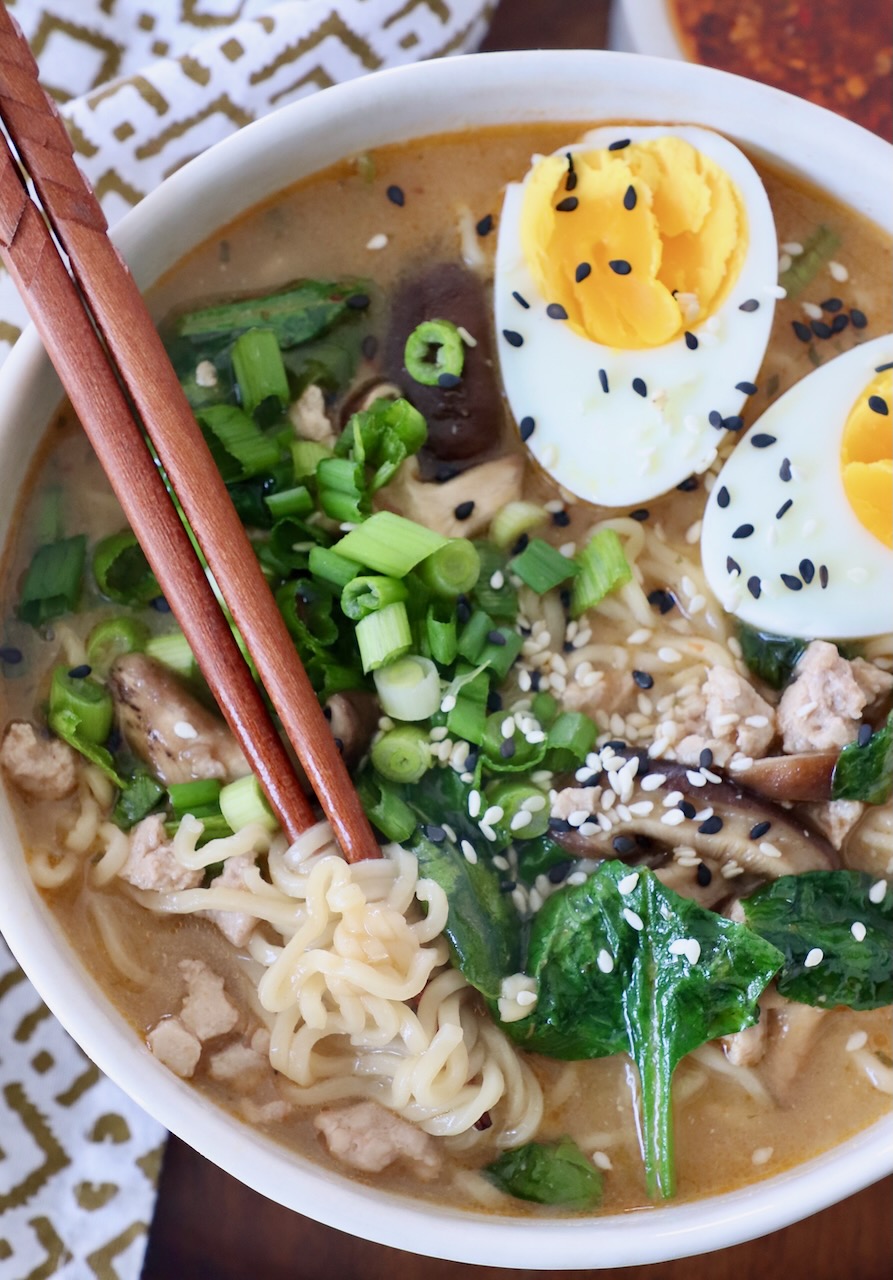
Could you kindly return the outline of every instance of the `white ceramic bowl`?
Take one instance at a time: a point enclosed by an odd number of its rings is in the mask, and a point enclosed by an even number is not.
[[[614,50],[685,60],[688,56],[681,43],[669,12],[668,0],[613,0],[609,21],[609,47]]]
[[[877,175],[888,170],[892,148],[853,125],[787,95],[707,69],[619,54],[580,51],[481,55],[403,68],[330,89],[248,127],[177,172],[123,221],[116,238],[142,286],[147,287],[189,250],[250,205],[341,157],[395,141],[484,124],[547,120],[641,119],[709,124],[806,180],[813,180],[893,233],[893,213]],[[893,1168],[890,1125],[879,1124],[818,1159],[741,1191],[652,1211],[584,1221],[504,1220],[413,1203],[357,1184],[289,1153],[219,1110],[155,1061],[79,963],[28,878],[18,833],[5,800],[0,799],[0,928],[45,1001],[93,1060],[148,1112],[214,1162],[265,1195],[313,1218],[378,1242],[464,1262],[537,1269],[609,1267],[653,1262],[717,1249],[778,1229],[864,1187]],[[25,333],[0,374],[0,539],[4,539],[14,499],[45,425],[60,400],[60,388],[33,330]]]

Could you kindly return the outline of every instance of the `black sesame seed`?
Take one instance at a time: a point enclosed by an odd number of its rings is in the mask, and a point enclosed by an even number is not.
[[[768,447],[777,442],[777,438],[767,433],[758,433],[750,436],[750,441],[753,447],[761,449]]]
[[[779,470],[779,477],[784,482],[789,482],[792,478],[792,469],[790,459],[785,456]]]
[[[709,886],[712,880],[712,873],[710,869],[704,862],[698,864],[696,871],[696,879],[699,886],[704,887]]]
[[[889,361],[891,362],[884,363],[879,366],[875,367],[875,373],[881,373],[893,369],[893,361]]]
[[[522,533],[511,548],[511,555],[520,555],[526,548],[529,543],[529,535],[525,533]]]
[[[758,310],[760,304],[758,300],[754,299],[748,299],[739,305],[739,310],[743,312],[754,312]]]
[[[531,416],[526,416],[519,422],[519,431],[522,442],[528,441],[534,432],[535,428],[535,421]]]
[[[569,653],[574,651],[574,645],[572,641],[565,640],[562,644],[562,651],[565,653]]]
[[[873,735],[873,731],[871,725],[866,723],[861,725],[858,731],[857,738],[857,743],[859,747],[864,747],[868,745]]]
[[[332,721],[333,711],[331,705],[325,705],[323,709],[324,718],[329,721]]]
[[[23,660],[23,655],[20,649],[14,646],[4,646],[0,648],[0,662],[10,665],[16,665]]]
[[[781,580],[786,587],[793,591],[798,591],[802,589],[803,585],[802,581],[794,575],[783,573],[780,576]]]
[[[565,184],[565,191],[572,192],[576,187],[578,179],[577,174],[572,170],[567,173]]]
[[[842,309],[843,305],[842,300],[837,297],[831,297],[819,304],[822,310],[831,313],[837,313]]]
[[[525,309],[529,309],[530,305],[528,301],[517,291],[513,291],[512,296],[517,303]]]
[[[720,487],[717,493],[717,502],[720,508],[726,509],[730,503],[730,495],[727,487],[724,485]]]
[[[607,373],[604,368],[600,368],[598,374],[601,387],[604,393],[609,393],[609,382]]]
[[[750,593],[755,599],[759,599],[762,591],[762,586],[760,578],[758,576],[754,575],[747,580],[747,586]]]
[[[645,522],[649,519],[650,513],[649,508],[637,508],[629,513],[631,519],[641,523]]]
[[[855,328],[860,329],[867,328],[868,320],[864,312],[856,308],[851,308],[850,313],[850,318],[852,323]]]
[[[460,594],[457,598],[456,603],[456,609],[457,621],[462,624],[466,623],[470,618],[472,610],[468,599],[464,594]]]
[[[809,343],[812,338],[812,331],[808,325],[798,320],[791,321],[793,331],[796,337],[802,342]]]
[[[507,330],[503,330],[503,335],[507,342],[513,347],[518,348],[522,346],[524,341],[522,335],[515,331],[505,329]]]
[[[357,293],[350,296],[346,299],[346,306],[353,310],[359,311],[367,309],[370,304],[370,299],[368,295],[363,293]]]
[[[771,829],[771,822],[767,821],[762,821],[753,826],[749,833],[750,838],[755,840],[763,837]]]
[[[370,334],[363,339],[361,346],[361,350],[364,358],[370,361],[374,359],[377,354],[379,345],[377,337]]]
[[[715,428],[720,429],[723,424],[723,416],[715,409],[708,414],[708,423]]]
[[[817,320],[813,319],[810,323],[810,327],[815,336],[821,339],[826,339],[830,337],[832,332],[831,327],[825,322],[821,320]]]
[[[557,817],[550,817],[548,821],[549,829],[554,832],[561,833],[569,833],[572,829],[570,823],[565,819]]]
[[[474,511],[475,504],[474,500],[467,500],[457,505],[454,510],[454,516],[459,521],[463,521],[468,519]]]
[[[739,432],[743,427],[744,423],[742,417],[738,415],[731,415],[722,419],[722,427],[726,430],[732,432]]]
[[[448,464],[439,466],[434,477],[436,483],[443,484],[455,478],[460,472],[456,467]]]
[[[605,746],[616,752],[614,753],[627,751],[627,745],[625,741],[618,739],[614,739],[607,742]]]
[[[675,600],[669,591],[662,589],[655,589],[650,592],[647,597],[649,604],[663,615],[667,613],[673,609],[675,605]]]
[[[157,596],[150,601],[150,605],[156,612],[163,613],[169,613],[171,610],[170,606],[166,599],[162,596]]]
[[[512,893],[517,886],[517,882],[513,881],[504,881],[500,883],[500,893]]]
[[[826,589],[829,581],[829,572],[827,566],[823,564],[819,569],[819,580],[822,589]]]
[[[889,415],[889,410],[887,405],[883,398],[877,395],[871,395],[868,400],[868,407],[875,413],[884,416]]]
[[[647,690],[653,687],[654,681],[653,676],[649,673],[639,670],[634,670],[631,674],[636,685],[643,690]]]
[[[488,235],[493,229],[494,221],[491,214],[488,214],[479,220],[476,226],[476,231],[479,236],[483,237]]]
[[[637,199],[635,188],[631,185],[629,185],[626,190],[623,200],[623,205],[626,210],[631,211],[636,207]]]
[[[80,664],[68,670],[68,676],[73,679],[85,679],[91,675],[92,671],[92,667],[87,664]]]
[[[713,752],[709,747],[702,749],[699,755],[699,766],[704,769],[710,769],[714,762]]]
[[[608,147],[608,151],[618,151],[624,149],[630,145],[630,138],[624,138],[611,143]]]
[[[612,846],[615,852],[621,857],[628,856],[637,850],[635,841],[632,837],[625,835],[619,835],[612,840]]]
[[[699,341],[695,334],[694,334],[689,331],[685,331],[684,336],[686,345],[689,350],[696,350],[699,345]]]
[[[812,561],[807,558],[803,558],[799,564],[799,571],[805,583],[810,584],[815,576],[815,567]]]
[[[757,385],[749,381],[742,381],[737,383],[735,389],[749,396],[757,393],[758,389]]]
[[[387,198],[390,202],[399,207],[403,207],[405,203],[405,194],[402,188],[395,184],[388,186],[386,193]]]
[[[754,527],[751,523],[744,523],[736,528],[732,535],[731,535],[733,539],[745,539],[753,535]]]
[[[793,499],[787,499],[774,515],[777,520],[782,518],[791,507],[793,504]]]
[[[592,268],[589,263],[582,262],[576,267],[575,274],[575,283],[581,283],[590,276]]]
[[[644,380],[638,377],[633,379],[632,388],[635,393],[643,397],[647,396],[647,386]]]
[[[687,492],[695,491],[699,486],[698,478],[694,476],[690,476],[676,486],[678,491]]]
[[[842,313],[835,316],[831,326],[832,334],[838,334],[848,327],[850,320],[848,315]]]
[[[426,825],[423,829],[428,839],[434,843],[443,843],[446,838],[446,834],[442,826],[435,825]]]
[[[726,562],[726,566],[728,574],[736,573],[740,575],[741,569],[740,565],[730,556],[728,556]]]
[[[577,209],[579,202],[575,196],[569,196],[560,201],[555,207],[556,211],[565,212],[571,212]]]
[[[496,690],[489,690],[486,703],[487,711],[492,714],[503,710],[503,702],[502,695]]]
[[[688,801],[684,800],[678,804],[678,808],[688,820],[694,819],[697,811],[695,805]]]
[[[552,524],[557,527],[564,528],[569,527],[571,520],[570,516],[566,510],[561,510],[552,513]]]
[[[551,865],[546,874],[549,881],[553,884],[558,884],[562,883],[569,873],[573,865],[573,860],[565,860]]]
[[[608,264],[611,269],[616,274],[624,276],[630,274],[632,269],[630,264],[627,260],[621,259],[610,260]]]
[[[698,829],[699,833],[707,835],[717,834],[723,827],[723,819],[717,815],[714,815],[702,822]]]
[[[505,739],[500,744],[499,751],[500,757],[507,760],[514,757],[516,748],[513,739]]]
[[[437,385],[444,389],[452,389],[459,385],[461,379],[459,375],[449,372],[444,372],[438,375]]]
[[[551,303],[546,307],[546,313],[549,318],[559,320],[566,320],[568,315],[565,309],[561,304]]]
[[[501,647],[506,646],[506,638],[504,634],[497,629],[492,629],[487,634],[487,639],[488,643]]]
[[[570,588],[563,588],[559,594],[559,598],[562,605],[565,610],[569,610],[571,605],[572,595]]]

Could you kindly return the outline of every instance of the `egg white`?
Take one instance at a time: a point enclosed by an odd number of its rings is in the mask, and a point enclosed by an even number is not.
[[[879,367],[893,361],[893,334],[860,345],[811,372],[775,402],[741,440],[723,468],[706,504],[700,550],[707,580],[727,611],[761,630],[798,637],[840,639],[881,635],[893,628],[893,552],[861,525],[846,496],[840,466],[842,432],[852,407]],[[799,589],[790,589],[781,580],[782,572],[804,583]],[[800,566],[807,559],[816,571],[808,583]],[[752,535],[735,538],[735,531],[752,524]],[[776,442],[757,448],[754,441],[769,435]],[[789,461],[791,480],[783,480],[785,458]],[[827,586],[822,586],[822,565],[827,571]],[[790,499],[790,508],[778,515]]]
[[[604,148],[624,137],[636,142],[672,135],[682,138],[719,164],[739,187],[746,209],[749,245],[739,275],[725,301],[708,320],[688,326],[698,339],[697,349],[689,349],[683,336],[658,348],[629,350],[614,348],[587,339],[545,313],[550,300],[541,296],[525,261],[519,234],[524,184],[508,185],[500,218],[494,282],[495,322],[502,380],[516,423],[526,423],[521,433],[535,459],[562,486],[591,503],[625,507],[664,493],[692,474],[708,469],[727,431],[710,424],[711,412],[725,419],[737,417],[747,397],[735,384],[755,381],[769,339],[776,298],[784,294],[777,284],[777,243],[773,215],[761,179],[742,152],[718,133],[692,126],[611,125],[590,131],[560,154]],[[645,382],[646,396],[632,389],[634,378]],[[756,310],[740,311],[742,302],[757,301]],[[521,345],[512,345],[505,333],[520,336]]]

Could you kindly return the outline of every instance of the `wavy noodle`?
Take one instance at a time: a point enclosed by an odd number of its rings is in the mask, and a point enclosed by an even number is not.
[[[867,1048],[862,1048],[851,1053],[852,1060],[863,1072],[874,1088],[883,1093],[893,1095],[893,1066],[883,1062],[877,1055]]]
[[[55,890],[70,881],[81,865],[81,859],[72,851],[60,857],[50,850],[35,848],[28,855],[28,868],[33,881],[40,889]]]
[[[113,902],[100,896],[92,896],[86,900],[88,912],[110,961],[121,974],[139,987],[148,987],[153,981],[154,973],[138,964],[133,957],[133,946],[125,924],[116,910]]]
[[[89,789],[82,786],[78,797],[79,809],[73,824],[65,836],[63,842],[66,848],[76,853],[86,853],[97,841],[102,820],[102,810]]]
[[[103,852],[90,868],[89,877],[92,884],[98,889],[110,884],[123,868],[129,856],[130,842],[128,835],[111,822],[104,822],[99,828],[99,837],[103,847]]]
[[[756,1101],[767,1106],[772,1105],[771,1095],[755,1071],[750,1068],[731,1063],[717,1044],[707,1043],[692,1051],[688,1056],[709,1071],[726,1077],[740,1086]]]

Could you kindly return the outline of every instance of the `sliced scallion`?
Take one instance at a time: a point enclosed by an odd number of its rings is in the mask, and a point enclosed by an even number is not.
[[[427,731],[412,725],[404,725],[382,735],[372,746],[370,756],[372,765],[385,780],[400,784],[409,784],[419,781],[431,766],[431,746]]]
[[[337,552],[346,558],[391,577],[401,578],[422,561],[446,544],[447,539],[422,525],[390,512],[384,511],[376,513],[340,540],[334,547]]]
[[[385,714],[399,721],[418,721],[427,719],[439,709],[441,696],[438,672],[432,661],[421,656],[408,655],[374,671],[373,677],[381,706]]]
[[[99,542],[93,552],[92,563],[93,574],[100,592],[108,598],[121,604],[132,605],[144,605],[161,594],[161,589],[133,532],[129,529],[109,536]]]
[[[403,843],[411,837],[417,826],[417,820],[415,814],[390,785],[370,772],[366,772],[358,782],[358,792],[364,809],[370,821],[388,840]]]
[[[227,483],[245,479],[274,469],[279,459],[280,450],[276,441],[264,435],[253,420],[244,410],[232,405],[214,405],[196,411],[196,416],[221,475]]]
[[[148,628],[140,619],[126,616],[119,616],[104,620],[96,625],[89,634],[86,644],[87,661],[94,670],[101,674],[107,672],[118,657],[126,653],[143,651],[151,635]]]
[[[369,500],[364,485],[363,467],[350,459],[331,457],[320,460],[316,472],[319,503],[325,514],[340,523],[357,523],[363,521],[369,510]]]
[[[473,604],[484,611],[497,621],[514,623],[518,612],[518,592],[510,579],[507,557],[492,541],[480,540],[475,542],[481,565],[481,573],[472,595]]]
[[[496,627],[488,634],[484,645],[479,652],[476,661],[494,672],[499,680],[504,680],[520,653],[523,643],[523,637],[513,630],[505,627]]]
[[[405,344],[404,359],[406,370],[415,381],[428,386],[437,386],[444,375],[449,378],[452,386],[452,379],[461,376],[464,364],[464,349],[463,342],[456,325],[446,320],[434,319],[420,323],[409,336]]]
[[[550,812],[548,797],[542,790],[526,780],[503,779],[487,789],[487,804],[503,809],[503,815],[496,827],[509,838],[515,837],[523,839],[535,838],[544,835],[548,829]]]
[[[615,530],[607,528],[597,531],[577,557],[578,572],[574,582],[570,613],[575,617],[598,604],[608,594],[631,579],[632,572],[623,550],[622,543]]]
[[[451,683],[449,691],[455,699],[455,706],[447,713],[447,728],[453,738],[466,740],[476,745],[481,745],[487,716],[487,703],[489,691],[489,680],[486,673],[480,669],[470,668]]]
[[[296,481],[315,477],[318,465],[322,461],[333,456],[332,450],[319,442],[308,440],[297,440],[290,445],[293,462],[294,476]]]
[[[112,821],[120,828],[126,831],[130,829],[155,809],[165,795],[165,788],[147,773],[141,771],[128,779],[116,802],[112,815]]]
[[[79,535],[43,545],[35,552],[25,578],[17,610],[18,616],[31,625],[37,627],[76,608],[80,596],[86,552],[86,536]]]
[[[78,717],[79,731],[84,740],[97,745],[105,742],[111,730],[114,716],[114,708],[111,694],[105,686],[90,677],[72,676],[64,666],[57,666],[52,673],[49,698],[49,711],[51,719],[62,712],[72,712]]]
[[[167,791],[175,817],[181,818],[187,814],[202,816],[201,811],[211,808],[219,810],[219,801],[222,785],[219,779],[202,779],[184,783],[171,784]]]
[[[218,800],[220,811],[234,833],[250,823],[258,823],[271,831],[276,831],[279,824],[268,803],[255,776],[249,774],[225,786],[220,790]]]
[[[479,657],[487,642],[487,636],[495,628],[492,618],[482,610],[476,610],[464,625],[458,639],[458,653],[470,663],[479,664]]]
[[[504,550],[513,546],[522,535],[531,533],[535,529],[549,522],[549,513],[542,507],[536,504],[524,501],[515,501],[506,504],[494,516],[490,526],[489,534],[493,542],[500,548]]]
[[[435,595],[443,599],[453,599],[472,590],[477,582],[481,571],[481,562],[477,549],[470,540],[462,538],[451,538],[418,565],[417,572],[429,590]]]
[[[577,564],[540,538],[531,540],[521,553],[511,561],[511,569],[529,587],[538,594],[544,594],[565,582],[577,572]]]
[[[314,510],[314,503],[311,495],[306,487],[301,484],[289,489],[265,496],[264,501],[270,513],[275,520],[285,516],[294,516],[300,518],[308,515]]]
[[[343,589],[341,597],[341,607],[346,616],[355,622],[397,601],[406,601],[408,594],[406,585],[398,579],[382,576],[358,576],[351,579]]]
[[[428,650],[433,660],[443,666],[449,666],[454,662],[457,655],[457,626],[455,614],[449,606],[439,609],[433,602],[428,608],[425,620],[425,637]]]
[[[186,638],[182,631],[176,631],[151,637],[145,645],[146,654],[182,676],[191,677],[196,673],[197,665],[194,656]]]
[[[309,568],[313,577],[341,590],[357,575],[358,565],[328,548],[316,546],[309,552]]]
[[[48,723],[51,731],[94,764],[117,786],[123,790],[127,784],[126,779],[121,776],[116,767],[115,761],[111,754],[104,746],[94,743],[81,732],[81,724],[79,714],[70,708],[64,708],[48,716]]]
[[[231,355],[233,370],[238,387],[242,406],[251,415],[267,401],[273,401],[275,409],[281,412],[289,402],[289,385],[276,334],[269,328],[252,328],[241,334],[233,345]]]
[[[576,768],[586,757],[592,749],[598,732],[596,724],[583,713],[565,711],[558,715],[549,729],[546,744],[549,767],[556,771],[561,772]]]
[[[402,600],[388,605],[357,622],[356,635],[364,673],[375,671],[409,652],[412,646],[412,634],[405,605]]]

